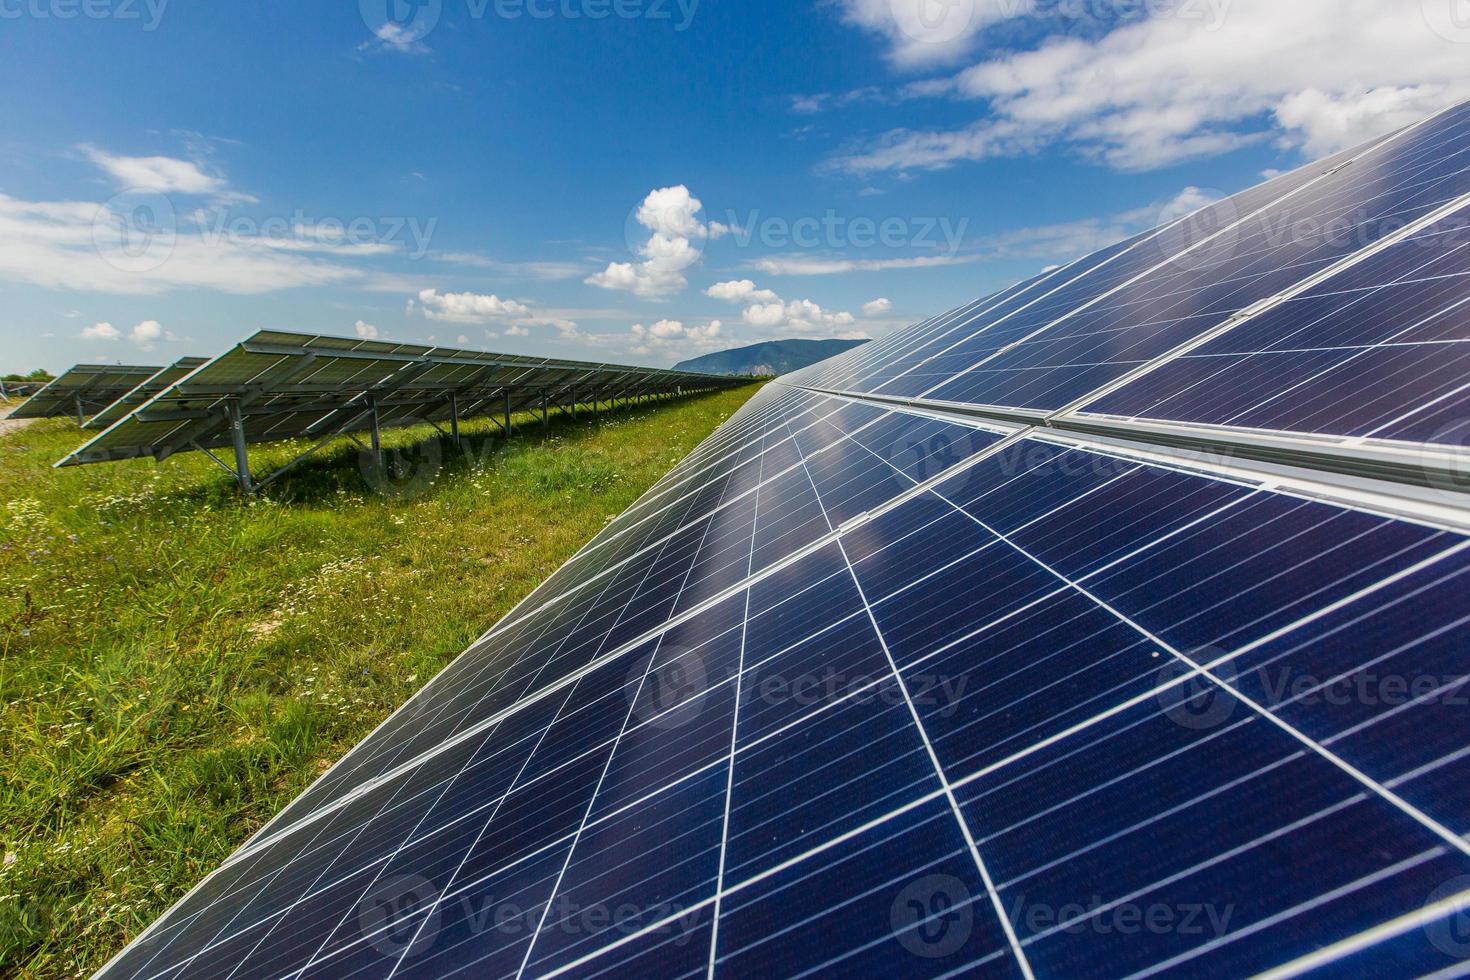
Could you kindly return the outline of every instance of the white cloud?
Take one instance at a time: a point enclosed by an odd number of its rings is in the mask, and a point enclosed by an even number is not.
[[[162,156],[134,157],[111,154],[92,146],[83,144],[79,148],[89,160],[111,176],[120,189],[132,189],[166,194],[175,193],[190,195],[218,195],[228,191],[227,181],[221,177],[207,173],[195,162]]]
[[[767,289],[758,289],[753,281],[747,279],[718,283],[706,289],[706,295],[716,299],[737,303],[771,302],[777,300],[777,294]]]
[[[173,334],[165,330],[157,320],[146,320],[137,324],[127,333],[126,338],[140,349],[145,351],[152,350],[160,340],[174,341],[178,339]],[[124,339],[124,333],[109,322],[99,322],[82,330],[80,336],[88,340],[117,341]]]
[[[478,294],[470,292],[454,293],[439,293],[436,289],[428,288],[417,293],[417,301],[428,319],[462,323],[482,323],[494,320],[525,316],[531,312],[528,306],[513,300],[503,299],[493,294]]]
[[[898,67],[906,68],[953,62],[970,51],[977,36],[989,25],[1024,13],[1032,7],[1029,0],[880,0],[840,0],[845,19],[882,37],[889,42],[888,57]]]
[[[826,310],[811,300],[784,301],[773,291],[757,287],[755,283],[746,280],[719,284],[707,291],[707,295],[745,306],[741,317],[745,324],[764,334],[827,337],[852,335],[856,319],[851,313]]]
[[[111,205],[84,201],[26,201],[0,194],[0,278],[52,288],[111,294],[153,295],[191,287],[233,294],[262,294],[296,287],[339,285],[382,291],[402,291],[410,286],[400,278],[276,247],[271,240],[232,235],[218,236],[161,223],[152,237],[138,235],[131,214],[115,212]]]
[[[509,337],[523,337],[529,335],[529,330],[521,326],[513,325],[505,330],[505,335]]]
[[[122,336],[121,332],[109,322],[100,322],[81,330],[82,339],[114,341],[120,340]]]
[[[1401,126],[1470,96],[1470,78],[1464,71],[1466,48],[1436,34],[1416,5],[1397,0],[1222,0],[1213,7],[1200,5],[1201,16],[1170,15],[1129,22],[1096,39],[1057,36],[1034,49],[988,58],[950,79],[955,95],[986,104],[987,117],[957,130],[893,131],[835,164],[856,173],[942,168],[960,161],[1023,154],[1062,141],[1085,155],[1124,171],[1155,168],[1265,140],[1278,140],[1319,156]],[[867,7],[870,0],[843,0],[851,7]]]
[[[632,349],[634,353],[646,354],[657,348],[674,348],[686,351],[700,351],[717,349],[723,346],[725,342],[722,337],[723,323],[717,319],[699,326],[687,326],[679,320],[663,319],[647,327],[641,324],[635,324],[629,329],[635,344]]]
[[[165,331],[157,320],[148,320],[135,325],[130,332],[129,339],[136,345],[145,350],[151,350],[156,342],[165,338]],[[174,339],[170,334],[167,339]]]
[[[359,338],[366,339],[378,339],[381,335],[380,329],[376,326],[359,319],[355,322],[354,329],[356,334]]]
[[[406,27],[388,21],[373,33],[380,48],[408,54],[426,54],[429,49],[421,41],[422,33],[411,25]],[[370,41],[359,46],[359,50],[374,46]]]
[[[893,308],[892,302],[886,298],[878,298],[863,305],[863,313],[865,317],[873,318],[882,317],[892,312]]]
[[[610,290],[626,291],[645,298],[662,298],[681,291],[687,284],[686,271],[699,262],[705,242],[726,235],[730,229],[719,222],[702,223],[698,216],[703,209],[702,202],[693,196],[685,185],[653,190],[640,205],[635,215],[636,224],[650,233],[647,239],[634,247],[642,261],[635,263],[610,263],[605,270],[585,279],[587,284]]]

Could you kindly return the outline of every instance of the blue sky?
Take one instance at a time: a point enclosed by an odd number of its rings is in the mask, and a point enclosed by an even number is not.
[[[1323,154],[1470,96],[1470,5],[1464,0],[464,0],[210,3],[199,0],[0,0],[0,297],[0,369],[62,368],[81,360],[157,363],[217,351],[258,328],[274,328],[662,365],[702,352],[778,337],[879,336]]]

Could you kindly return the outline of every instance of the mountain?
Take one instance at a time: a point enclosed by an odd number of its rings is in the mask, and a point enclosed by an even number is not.
[[[676,364],[674,370],[721,374],[754,375],[780,375],[792,372],[837,355],[866,342],[861,340],[786,340],[767,342],[741,348],[708,354]]]

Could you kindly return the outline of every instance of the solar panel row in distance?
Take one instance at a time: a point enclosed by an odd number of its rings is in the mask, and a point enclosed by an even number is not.
[[[72,416],[82,423],[89,416],[102,410],[157,373],[160,368],[125,365],[84,365],[76,365],[45,386],[12,414],[13,418],[35,419]]]
[[[712,390],[739,383],[733,379],[708,375],[352,339],[264,331],[180,377],[112,421],[110,426],[58,464],[65,466],[150,456],[160,461],[181,452],[295,439],[313,439],[405,425],[489,416],[506,419],[514,413],[569,402]]]
[[[1441,451],[1389,422],[1470,408],[1451,377],[1434,375],[1403,396],[1368,377],[1312,389],[1315,378],[1390,344],[1421,367],[1466,288],[1452,234],[1464,205],[1461,109],[1378,141],[769,385],[635,504],[156,923],[103,972],[109,977],[356,977],[850,974],[1080,977],[1463,973],[1467,951],[1456,920],[1470,903],[1470,736],[1464,724],[1470,618],[1470,508],[1460,487],[1428,491],[1401,469],[1348,474],[1369,429],[1395,432],[1405,450]],[[1277,341],[1321,355],[1276,377],[1304,393],[1301,417],[1355,420],[1293,456],[1306,431],[1230,427],[1270,398],[1260,361]],[[1346,215],[1354,239],[1273,237],[1268,227]],[[1217,343],[1235,343],[1217,369],[1242,371],[1228,392],[1201,383],[1198,365]],[[1161,437],[1166,422],[1227,441],[1224,457]],[[1248,451],[1262,431],[1280,444],[1268,461]]]

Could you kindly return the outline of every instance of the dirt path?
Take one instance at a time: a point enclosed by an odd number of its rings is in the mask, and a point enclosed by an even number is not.
[[[12,404],[6,404],[0,401],[0,438],[31,425],[35,420],[12,420],[7,418],[16,406]]]

